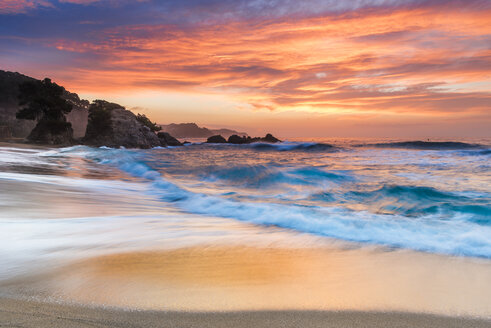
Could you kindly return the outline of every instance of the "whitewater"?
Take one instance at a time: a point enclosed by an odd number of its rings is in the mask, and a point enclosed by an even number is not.
[[[141,249],[174,248],[203,243],[254,239],[254,235],[267,235],[271,242],[299,244],[307,242],[301,236],[313,236],[308,240],[340,242],[346,247],[375,247],[385,250],[402,249],[460,257],[491,258],[491,141],[485,139],[462,142],[438,142],[428,143],[385,140],[329,140],[283,142],[278,144],[224,145],[195,142],[182,147],[157,148],[148,150],[99,148],[80,146],[61,148],[41,148],[3,144],[0,153],[0,278],[17,274],[30,265],[45,263],[51,259],[80,257],[103,253]],[[298,235],[299,239],[283,240],[282,231]],[[254,228],[244,229],[236,226],[240,221]]]

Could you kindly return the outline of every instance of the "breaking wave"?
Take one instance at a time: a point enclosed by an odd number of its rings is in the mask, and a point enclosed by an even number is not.
[[[194,191],[165,176],[150,165],[156,159],[147,160],[148,152],[111,149],[78,149],[67,150],[105,165],[116,167],[130,175],[142,179],[148,186],[147,192],[164,202],[189,213],[234,219],[261,225],[272,225],[297,231],[361,243],[373,244],[453,255],[491,258],[491,242],[490,201],[488,195],[474,196],[422,186],[386,185],[373,190],[338,192],[326,193],[325,203],[305,203],[267,198],[235,198],[226,194],[220,194]],[[352,183],[353,179],[349,173],[310,167],[291,167],[279,169],[279,165],[254,165],[212,170],[205,175],[196,175],[196,179],[202,182],[211,179],[234,183],[244,184],[265,181],[272,181],[287,184],[303,183],[313,185],[322,180]],[[365,204],[366,208],[358,209],[344,205],[349,204]],[[378,211],[370,211],[372,205],[378,208]]]

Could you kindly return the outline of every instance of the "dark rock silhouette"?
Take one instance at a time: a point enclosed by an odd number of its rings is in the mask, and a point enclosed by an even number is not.
[[[261,138],[262,143],[263,142],[274,143],[280,142],[280,140],[275,137],[271,134],[268,133],[264,138]]]
[[[184,144],[166,132],[158,132],[158,134],[157,135],[161,143],[161,146],[181,146]]]
[[[12,132],[10,127],[8,126],[0,126],[0,140],[7,140],[11,138],[12,138]]]
[[[251,138],[250,136],[244,137],[246,136],[231,135],[228,139],[228,141],[220,135],[213,136],[209,138],[208,137],[207,143],[219,143],[242,144],[247,144],[260,142],[271,143],[282,142],[271,134],[268,134],[264,137],[257,137]]]
[[[135,114],[120,105],[102,100],[96,100],[89,106],[89,116],[86,134],[83,142],[88,145],[97,146],[136,148],[149,148],[161,146],[161,142],[157,135],[148,127],[140,122]]]
[[[227,143],[227,140],[223,137],[220,135],[216,135],[208,138],[206,142],[209,143]]]
[[[28,140],[34,143],[54,145],[71,145],[74,143],[73,136],[73,130],[70,123],[65,121],[58,121],[40,120],[38,123],[28,136]]]
[[[248,143],[248,139],[246,137],[242,137],[234,134],[235,135],[231,135],[228,139],[228,143],[237,144],[241,144]]]
[[[62,97],[65,89],[53,82],[47,78],[42,81],[35,80],[23,82],[19,87],[19,92],[18,96],[19,102],[19,110],[16,114],[16,119],[35,120],[39,121],[27,138],[30,142],[46,144],[67,145],[73,143],[73,131],[70,123],[66,121],[65,115],[71,111],[73,107],[72,104]]]

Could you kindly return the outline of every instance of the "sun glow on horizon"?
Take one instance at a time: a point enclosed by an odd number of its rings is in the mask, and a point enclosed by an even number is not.
[[[320,5],[314,0],[305,2],[305,12],[297,12],[285,3],[267,16],[259,10],[217,2],[181,5],[170,1],[166,12],[157,2],[110,4],[100,1],[42,4],[29,1],[14,7],[11,2],[0,1],[0,15],[8,23],[25,21],[31,29],[44,25],[60,28],[52,18],[77,12],[81,20],[70,23],[70,30],[53,32],[49,29],[36,33],[6,27],[0,39],[6,50],[0,52],[3,69],[15,70],[40,78],[48,76],[71,91],[90,99],[101,98],[120,103],[126,107],[140,109],[154,120],[164,123],[191,121],[261,130],[266,129],[292,136],[290,125],[297,123],[299,133],[332,136],[351,129],[353,135],[387,135],[396,130],[405,135],[446,135],[450,132],[463,136],[489,136],[491,100],[491,6],[482,1],[470,1],[464,5],[455,0],[443,4],[438,1],[374,3],[361,8],[347,4],[336,12],[327,9],[312,14],[306,9]],[[97,19],[105,17],[109,9],[116,17],[105,22]]]

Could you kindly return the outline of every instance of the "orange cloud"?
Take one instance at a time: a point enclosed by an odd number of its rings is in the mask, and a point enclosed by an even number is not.
[[[156,25],[133,25],[109,28],[95,32],[84,41],[65,39],[47,41],[47,45],[75,58],[72,65],[56,72],[53,76],[71,89],[89,93],[159,90],[192,94],[206,94],[223,95],[244,107],[254,111],[296,112],[350,116],[354,120],[373,115],[388,115],[396,117],[442,118],[452,114],[454,118],[485,117],[491,108],[491,63],[490,10],[461,10],[452,6],[446,10],[439,7],[385,10],[362,10],[345,14],[308,18],[237,21],[224,24],[203,24],[187,27],[166,24]],[[480,82],[479,91],[471,86]]]
[[[209,26],[187,32],[167,25],[151,26],[130,26],[107,30],[92,42],[83,43],[61,40],[55,44],[58,49],[84,53],[102,59],[94,68],[84,67],[73,76],[80,76],[84,89],[99,88],[131,88],[198,89],[202,92],[221,92],[232,93],[245,102],[257,107],[293,108],[297,106],[319,110],[325,105],[363,110],[408,110],[419,98],[428,109],[427,101],[433,102],[436,110],[447,103],[439,99],[455,99],[459,93],[446,94],[445,89],[447,85],[481,80],[490,74],[491,51],[486,46],[490,40],[488,33],[490,12],[473,12],[422,10],[421,9],[378,14],[374,13],[334,18],[325,17],[295,21],[257,23],[239,22],[223,26]],[[476,101],[468,103],[482,109],[482,103],[489,99],[485,94],[463,95],[463,99],[476,97]]]

